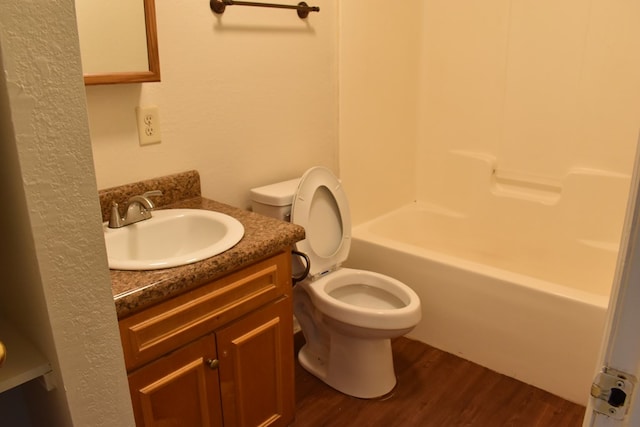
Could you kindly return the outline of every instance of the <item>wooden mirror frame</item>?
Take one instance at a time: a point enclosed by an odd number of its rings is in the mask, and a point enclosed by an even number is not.
[[[155,0],[143,0],[144,2],[146,32],[148,60],[149,70],[143,71],[121,72],[117,72],[101,74],[84,74],[84,80],[85,85],[111,84],[120,83],[129,83],[156,82],[160,81],[160,66],[158,49],[157,30],[155,7]]]

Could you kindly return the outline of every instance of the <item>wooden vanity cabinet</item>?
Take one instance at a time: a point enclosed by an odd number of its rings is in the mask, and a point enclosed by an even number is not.
[[[290,254],[284,252],[119,321],[131,395],[137,426],[288,426],[294,419],[294,366]]]

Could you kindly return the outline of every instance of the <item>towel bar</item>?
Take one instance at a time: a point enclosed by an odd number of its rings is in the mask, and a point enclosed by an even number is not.
[[[288,9],[295,9],[298,15],[302,20],[308,17],[309,12],[319,12],[320,8],[313,6],[308,6],[306,2],[301,2],[296,5],[287,5],[244,1],[228,0],[210,0],[210,7],[212,11],[218,14],[223,14],[227,6],[234,6],[232,5],[262,7]]]

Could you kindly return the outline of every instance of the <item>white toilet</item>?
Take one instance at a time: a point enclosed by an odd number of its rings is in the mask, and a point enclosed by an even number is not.
[[[420,299],[414,291],[399,281],[378,273],[340,267],[350,253],[351,223],[348,202],[340,182],[328,168],[314,166],[300,178],[250,190],[254,212],[282,218],[303,226],[306,231],[306,239],[296,244],[296,250],[307,254],[310,260],[309,276],[294,287],[294,313],[301,326],[306,342],[298,356],[301,365],[308,371],[332,387],[348,395],[363,398],[376,398],[389,393],[396,385],[390,339],[407,333],[415,327],[421,318]]]

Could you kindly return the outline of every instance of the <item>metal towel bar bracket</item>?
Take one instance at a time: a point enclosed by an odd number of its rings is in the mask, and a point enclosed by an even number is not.
[[[210,0],[210,7],[212,11],[218,14],[223,14],[227,6],[234,6],[232,5],[262,7],[288,9],[295,9],[298,15],[302,20],[308,17],[309,12],[319,12],[321,8],[313,6],[308,6],[306,2],[301,2],[296,5],[287,5],[267,3],[262,3],[245,1],[227,0]]]

